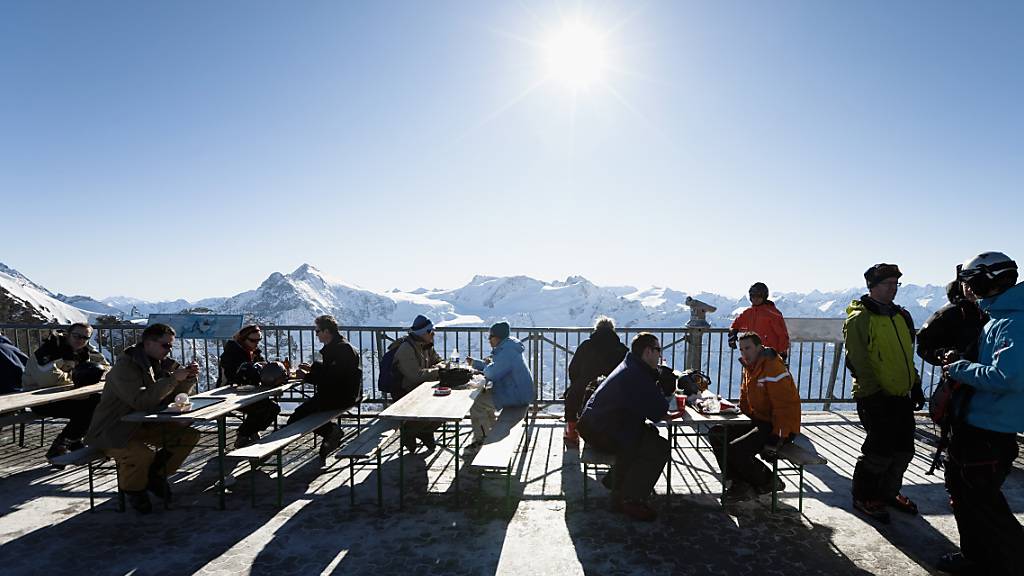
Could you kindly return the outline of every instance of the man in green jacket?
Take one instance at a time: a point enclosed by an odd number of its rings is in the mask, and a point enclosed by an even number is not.
[[[883,522],[889,522],[888,506],[910,514],[917,514],[917,506],[900,492],[904,474],[914,454],[915,410],[923,407],[924,401],[920,378],[914,365],[914,330],[913,321],[908,311],[894,303],[902,274],[896,264],[875,264],[864,273],[869,293],[849,305],[844,326],[847,365],[853,377],[853,395],[857,404],[858,416],[867,434],[854,472],[852,489],[854,507],[870,517]]]

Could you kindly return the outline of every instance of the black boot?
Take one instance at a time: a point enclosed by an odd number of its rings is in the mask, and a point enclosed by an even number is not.
[[[165,502],[165,506],[169,506],[172,500],[172,494],[171,489],[166,477],[166,465],[171,457],[171,452],[161,447],[156,453],[152,462],[149,467],[148,476],[147,490]]]
[[[341,440],[343,435],[341,429],[333,425],[330,433],[323,437],[323,440],[319,449],[319,457],[321,466],[326,466],[328,457],[340,447]]]
[[[139,491],[125,491],[129,505],[133,509],[140,514],[149,514],[152,510],[152,505],[145,490]]]
[[[71,451],[68,448],[66,438],[61,434],[56,437],[45,455],[45,457],[55,469],[62,470],[66,467],[65,466],[51,463],[53,459],[67,454]]]

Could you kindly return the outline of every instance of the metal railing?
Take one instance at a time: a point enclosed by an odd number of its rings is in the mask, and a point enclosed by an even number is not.
[[[687,366],[688,353],[695,356],[689,361],[694,364],[699,353],[700,368],[712,379],[714,390],[723,396],[734,400],[738,397],[742,372],[737,351],[727,347],[727,328],[620,328],[617,333],[626,344],[639,332],[652,332],[662,341],[665,364],[681,370]],[[841,343],[814,341],[796,341],[791,344],[789,364],[802,401],[828,410],[836,405],[852,403],[851,379],[845,365],[845,353]],[[533,375],[538,403],[559,403],[568,385],[568,365],[578,345],[590,335],[591,328],[512,328],[511,335],[523,343],[527,361]],[[379,360],[391,343],[406,334],[406,327],[344,326],[340,331],[361,354],[364,398],[371,402],[386,401],[378,390]],[[269,326],[263,326],[263,349],[266,360],[290,360],[292,365],[315,360],[321,345],[316,338],[313,326]],[[223,340],[177,339],[171,356],[181,362],[197,361],[200,365],[200,391],[215,387],[219,377],[219,357],[223,347]],[[486,357],[490,353],[486,327],[446,327],[437,329],[435,348],[442,357],[449,358],[456,349],[461,357]],[[121,351],[139,341],[143,327],[135,324],[94,325],[92,345],[113,362]],[[27,353],[32,353],[52,330],[67,328],[57,324],[0,324],[0,331]],[[921,361],[919,369],[927,392],[938,380],[941,371]]]

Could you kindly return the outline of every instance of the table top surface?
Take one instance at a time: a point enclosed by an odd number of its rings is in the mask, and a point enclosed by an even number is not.
[[[725,413],[706,414],[699,412],[693,408],[688,406],[685,411],[682,417],[668,422],[678,425],[693,425],[709,423],[726,425],[735,424],[749,423],[750,419],[747,415],[740,413],[731,414]]]
[[[222,401],[202,409],[185,413],[153,413],[141,411],[133,412],[124,416],[122,420],[130,422],[156,423],[161,422],[174,422],[187,423],[191,422],[216,420],[235,410],[280,394],[302,382],[295,378],[279,386],[268,388],[259,388],[250,392],[239,392],[235,386],[225,386],[192,396],[191,398],[222,398]],[[162,410],[164,406],[157,409]]]
[[[44,388],[37,390],[0,395],[0,413],[5,413],[47,404],[58,401],[76,399],[102,392],[105,383],[101,382],[83,387],[64,386]]]
[[[451,394],[444,396],[434,396],[434,387],[439,382],[424,382],[380,413],[379,417],[387,419],[431,421],[446,421],[461,420],[469,411],[475,399],[481,391],[484,380],[482,376],[476,375],[465,388],[451,390]]]

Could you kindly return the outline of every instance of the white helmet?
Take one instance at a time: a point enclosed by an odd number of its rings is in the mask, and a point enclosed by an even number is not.
[[[995,290],[1003,291],[1013,286],[1017,282],[1018,270],[1017,264],[1005,254],[1000,252],[986,252],[972,258],[958,266],[958,279],[966,283],[977,296],[982,297],[990,295]]]

